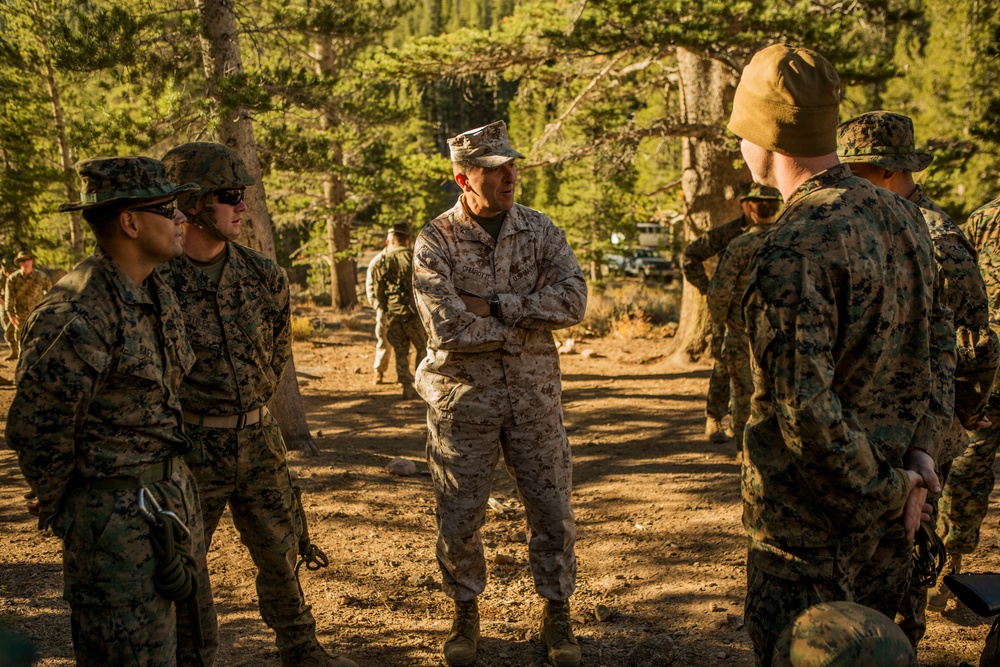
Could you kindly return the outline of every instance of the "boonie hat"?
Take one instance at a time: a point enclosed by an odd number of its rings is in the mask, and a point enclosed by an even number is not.
[[[390,230],[390,233],[411,236],[411,229],[408,223],[403,222],[399,222],[394,224]]]
[[[33,255],[29,252],[22,250],[16,255],[15,259],[15,263],[18,263],[24,260],[34,259]]]
[[[526,157],[512,148],[510,142],[505,122],[501,120],[463,133],[448,140],[452,162],[467,162],[486,168],[498,166],[517,158]]]
[[[197,185],[193,183],[177,186],[168,179],[164,165],[160,161],[146,157],[107,157],[82,160],[75,165],[82,182],[81,202],[63,204],[58,208],[60,212],[89,209],[115,202],[155,199],[174,195],[196,189]]]
[[[741,201],[750,200],[773,200],[782,201],[782,197],[780,193],[777,189],[764,186],[757,183],[752,183],[747,192],[741,199]]]
[[[889,170],[899,172],[918,172],[927,168],[933,159],[933,155],[916,151],[913,124],[909,117],[896,113],[885,111],[875,111],[866,113],[843,123],[838,127],[837,140],[837,153],[843,163],[868,163],[877,165]]]
[[[775,647],[773,667],[917,667],[916,654],[903,631],[889,618],[876,610],[850,602],[839,601],[814,605],[805,611],[786,627],[779,637]]]

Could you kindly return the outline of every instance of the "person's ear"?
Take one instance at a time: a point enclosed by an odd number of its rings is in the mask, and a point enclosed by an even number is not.
[[[118,224],[119,228],[126,237],[134,239],[138,237],[139,233],[138,216],[132,211],[127,210],[120,213],[118,219]]]

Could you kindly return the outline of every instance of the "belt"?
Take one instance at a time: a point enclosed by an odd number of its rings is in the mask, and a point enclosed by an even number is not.
[[[203,415],[187,411],[183,411],[183,423],[214,428],[241,429],[259,422],[263,420],[264,416],[270,414],[265,406],[240,415],[218,416]]]
[[[95,489],[107,491],[139,489],[144,486],[156,483],[170,478],[175,470],[179,467],[180,457],[174,457],[169,459],[152,464],[138,475],[133,477],[121,476],[83,478],[81,481],[82,485]]]

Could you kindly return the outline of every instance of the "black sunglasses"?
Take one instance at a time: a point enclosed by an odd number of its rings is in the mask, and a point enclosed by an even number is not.
[[[214,190],[214,194],[220,203],[232,206],[236,206],[243,201],[244,197],[245,188],[227,188],[225,189]]]
[[[169,219],[173,219],[176,213],[176,208],[174,199],[169,201],[157,204],[132,208],[128,210],[137,211],[151,212],[160,215]]]

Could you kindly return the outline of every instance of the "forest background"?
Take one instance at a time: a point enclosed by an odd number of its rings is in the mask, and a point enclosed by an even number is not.
[[[514,145],[528,156],[520,165],[518,202],[543,210],[564,230],[597,289],[612,236],[634,243],[637,223],[661,222],[672,227],[668,255],[711,227],[737,216],[740,191],[750,182],[734,139],[724,129],[738,73],[754,50],[779,40],[820,50],[836,65],[844,84],[841,120],[878,108],[906,113],[915,121],[918,144],[936,155],[920,184],[959,221],[1000,192],[1000,10],[995,3],[975,0],[788,1],[546,0],[0,0],[0,256],[9,260],[19,249],[31,249],[43,266],[68,268],[88,254],[94,241],[78,217],[54,212],[59,203],[80,197],[73,163],[99,155],[161,155],[172,146],[191,140],[224,141],[238,150],[262,182],[249,191],[245,242],[276,256],[306,297],[346,311],[357,305],[357,261],[362,252],[382,246],[385,230],[399,220],[418,228],[455,202],[446,138],[497,119],[507,120]],[[684,289],[679,351],[692,360],[704,355],[707,318],[700,294]]]

